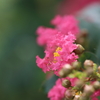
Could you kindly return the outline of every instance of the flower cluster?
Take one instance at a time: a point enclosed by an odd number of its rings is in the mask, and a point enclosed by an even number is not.
[[[42,26],[37,29],[38,38],[37,39],[38,44],[42,46],[45,46],[45,56],[42,60],[38,55],[36,58],[37,59],[36,62],[38,66],[38,67],[43,68],[41,69],[45,72],[49,71],[53,71],[57,74],[60,69],[61,69],[63,65],[67,63],[71,63],[75,61],[79,57],[73,52],[77,47],[78,46],[74,43],[76,39],[76,34],[80,33],[79,32],[79,30],[77,26],[77,22],[73,16],[66,16],[62,17],[58,15],[58,16],[55,17],[51,22],[54,26],[55,24],[55,28],[48,28],[42,27]]]
[[[99,66],[97,71],[96,67],[97,69],[97,65],[90,60],[86,60],[84,63],[84,68],[85,68],[83,72],[77,71],[80,70],[81,70],[81,66],[79,62],[75,62],[71,65],[67,64],[63,66],[63,67],[59,73],[60,77],[61,77],[63,78],[59,78],[56,82],[55,86],[50,90],[48,94],[48,98],[50,98],[50,100],[98,100],[97,97],[100,96],[100,83],[99,81],[100,79]],[[66,76],[70,76],[71,75],[75,78],[70,78]],[[78,77],[77,74],[80,74]]]
[[[85,61],[82,68],[81,62],[78,62],[79,55],[81,55],[84,51],[84,49],[81,44],[84,44],[85,38],[86,36],[87,38],[87,31],[81,30],[83,31],[79,31],[78,24],[77,26],[78,23],[74,17],[72,16],[64,16],[62,17],[58,15],[52,20],[51,19],[51,24],[54,25],[54,28],[48,28],[41,26],[36,31],[38,35],[37,41],[39,45],[44,46],[45,50],[44,52],[45,54],[44,58],[40,58],[39,56],[36,56],[36,60],[37,66],[43,70],[43,72],[52,71],[58,76],[60,77],[56,82],[55,86],[50,90],[48,94],[48,98],[50,98],[50,100],[98,100],[97,97],[100,96],[100,66],[98,67],[93,61],[89,60],[85,60]],[[77,43],[81,43],[79,44],[75,44]],[[77,42],[76,40],[77,38]]]
[[[52,98],[49,100],[62,100],[65,96],[66,88],[62,86],[62,81],[65,79],[66,79],[70,80],[71,84],[71,86],[74,86],[75,84],[75,80],[76,82],[77,78],[72,78],[72,79],[68,77],[65,77],[67,78],[59,79],[57,80],[55,86],[53,86],[53,88],[49,91],[48,96],[48,98]]]

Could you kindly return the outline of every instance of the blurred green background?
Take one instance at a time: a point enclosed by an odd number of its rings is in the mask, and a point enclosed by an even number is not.
[[[38,55],[43,56],[43,48],[39,47],[36,43],[36,34],[35,32],[38,26],[42,25],[45,26],[49,26],[49,21],[54,17],[55,13],[55,9],[60,0],[0,0],[0,100],[47,100],[46,94],[42,91],[40,91],[41,85],[44,79],[45,79],[45,75],[36,65],[35,60],[35,56]]]

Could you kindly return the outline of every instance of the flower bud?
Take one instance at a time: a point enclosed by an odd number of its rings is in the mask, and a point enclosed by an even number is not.
[[[91,85],[86,85],[84,88],[84,93],[85,93],[87,97],[91,95],[93,95],[91,94],[95,91],[93,86]]]
[[[85,29],[81,29],[81,34],[80,32],[81,36],[82,37],[87,37],[88,35],[88,31]]]
[[[76,41],[76,43],[84,45],[82,44],[85,42],[85,38],[83,37],[78,38],[80,37],[78,37]]]
[[[100,89],[100,82],[98,81],[97,81],[93,83],[93,86],[95,90],[96,90]]]
[[[77,61],[76,61],[72,63],[72,65],[74,69],[79,70],[81,66],[81,63]]]
[[[87,76],[93,75],[94,72],[92,67],[88,67],[86,71]]]
[[[66,89],[67,88],[71,86],[71,82],[68,80],[66,79],[62,81],[62,87],[63,85]]]
[[[75,95],[73,91],[68,89],[67,89],[65,93],[65,98],[68,100],[73,100],[74,95]]]
[[[100,65],[98,68],[98,73],[100,73]]]
[[[82,45],[78,44],[77,45],[77,49],[74,50],[75,53],[78,54],[78,55],[83,53],[85,49],[84,49]]]
[[[85,68],[89,67],[93,67],[93,61],[89,60],[85,60],[84,65]]]
[[[85,94],[87,93],[83,93],[80,98],[79,100],[90,100],[90,97]]]
[[[66,74],[64,70],[62,68],[59,72],[59,76],[62,78],[66,77]]]
[[[81,95],[75,95],[74,99],[72,100],[79,100],[80,96]]]
[[[60,77],[65,77],[72,72],[72,66],[69,64],[65,64],[61,70],[59,72]]]
[[[74,100],[71,98],[63,98],[65,99],[61,99],[64,100]]]
[[[76,87],[80,89],[84,87],[85,83],[83,80],[77,80],[75,86]]]
[[[85,29],[81,29],[80,34],[77,35],[76,43],[83,44],[84,44],[85,40],[86,42],[86,38],[88,35],[88,31]]]

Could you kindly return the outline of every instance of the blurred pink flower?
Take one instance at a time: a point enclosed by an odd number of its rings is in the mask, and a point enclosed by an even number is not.
[[[53,36],[53,38],[49,41],[48,42],[48,43],[45,49],[45,57],[42,59],[37,56],[36,57],[36,62],[38,67],[42,68],[42,69],[44,72],[52,70],[53,71],[57,74],[59,70],[63,67],[63,65],[67,63],[71,64],[72,62],[77,61],[75,60],[79,57],[73,52],[77,47],[75,43],[74,45],[74,42],[76,38],[73,34],[72,35],[70,31],[68,34],[69,35],[59,34],[59,33]]]
[[[38,36],[37,41],[41,46],[45,45],[45,56],[42,60],[39,56],[36,56],[36,60],[37,66],[43,70],[45,72],[52,70],[53,71],[57,74],[59,70],[63,67],[63,65],[67,63],[71,64],[72,62],[77,61],[75,60],[79,57],[73,52],[77,47],[75,43],[74,45],[75,39],[76,41],[76,36],[75,36],[79,31],[77,24],[77,22],[74,17],[70,16],[66,16],[62,17],[58,15],[59,16],[57,16],[50,22],[57,27],[53,28],[55,29],[51,28],[39,27],[36,32],[37,32]]]
[[[99,96],[100,96],[100,90],[98,90],[94,93],[93,93],[92,97],[91,95],[92,100],[100,100],[96,98]]]
[[[37,43],[42,46],[47,44],[48,39],[50,41],[52,39],[53,35],[57,34],[58,32],[56,29],[43,27],[44,26],[40,26],[37,30],[36,32],[38,35],[37,39]]]
[[[48,28],[41,26],[38,28],[36,32],[38,36],[37,39],[37,43],[42,46],[49,44],[48,43],[48,41],[52,41],[54,35],[55,36],[57,34],[63,34],[67,35],[69,31],[70,33],[71,31],[71,34],[75,35],[79,33],[78,22],[73,16],[66,16],[60,17],[62,16],[59,15],[55,16],[55,17],[52,21],[51,19],[51,24],[55,25],[55,28]]]
[[[86,6],[95,2],[100,2],[100,0],[63,0],[60,4],[58,8],[58,13],[59,13],[63,15],[68,14],[75,14],[79,11],[81,10]]]
[[[62,80],[66,79],[70,80],[71,84],[71,86],[75,86],[75,84],[78,79],[77,78],[73,78],[65,77],[67,78],[63,78],[61,79],[59,78],[56,82],[56,83],[53,87],[48,93],[48,98],[50,98],[50,100],[62,100],[64,98],[65,92],[67,89],[66,88],[62,86]],[[94,93],[93,94],[91,97],[91,100],[100,100],[96,98],[98,97],[96,96],[100,96],[100,90],[99,90]]]
[[[77,27],[78,25],[78,21],[72,16],[66,16],[60,17],[62,16],[59,15],[55,16],[55,17],[52,21],[51,19],[51,24],[55,25],[56,29],[60,31],[64,34],[68,34],[68,32],[70,32],[75,35],[77,35],[79,32],[79,28]]]

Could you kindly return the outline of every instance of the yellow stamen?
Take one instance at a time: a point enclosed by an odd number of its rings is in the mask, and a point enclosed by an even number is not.
[[[54,56],[55,57],[59,57],[61,55],[57,52],[60,51],[62,50],[62,48],[58,47],[57,48],[53,54]],[[53,59],[55,60],[52,62],[56,63],[57,62],[56,58]]]

